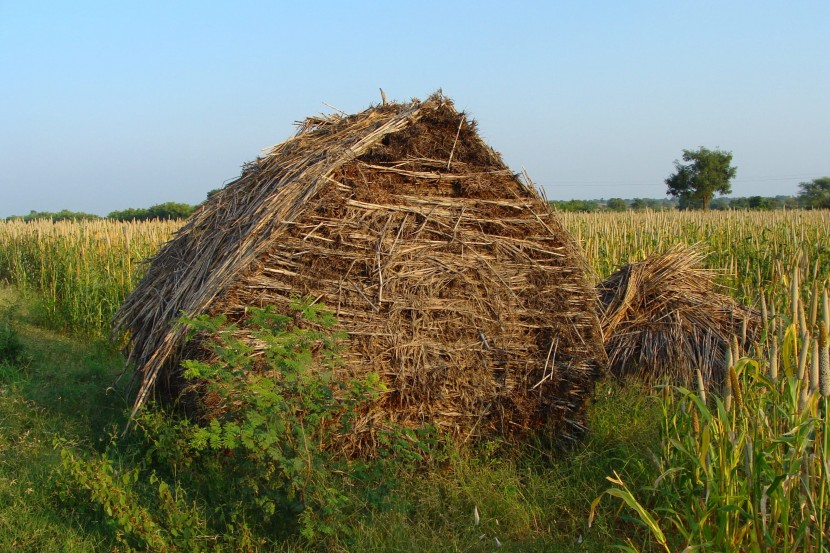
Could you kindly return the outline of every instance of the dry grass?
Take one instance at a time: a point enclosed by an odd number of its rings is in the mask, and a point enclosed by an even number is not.
[[[675,381],[687,384],[693,381],[695,369],[700,369],[705,381],[720,385],[724,379],[725,351],[729,348],[733,336],[737,336],[742,346],[749,346],[757,338],[761,325],[761,318],[758,312],[741,305],[728,296],[719,292],[715,280],[716,273],[703,265],[704,254],[688,246],[678,245],[661,254],[624,266],[599,285],[600,318],[612,372],[618,375],[633,373],[656,381],[670,375]]]
[[[112,317],[142,275],[139,261],[158,249],[181,223],[176,221],[120,222],[105,220],[60,221],[40,220],[28,222],[14,220],[0,222],[0,281],[7,281],[22,291],[35,292],[40,296],[44,319],[50,326],[89,334],[108,333]]]

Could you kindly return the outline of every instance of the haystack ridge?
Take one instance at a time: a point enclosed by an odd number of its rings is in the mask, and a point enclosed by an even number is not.
[[[578,247],[538,193],[505,166],[499,155],[481,141],[472,122],[439,92],[423,102],[385,103],[354,115],[335,115],[305,119],[294,137],[274,147],[244,168],[241,176],[207,200],[150,262],[145,276],[115,316],[116,333],[129,336],[128,351],[141,384],[134,409],[144,405],[159,379],[176,382],[183,357],[200,354],[185,347],[185,329],[176,323],[181,314],[222,313],[238,319],[248,306],[272,305],[287,312],[292,297],[311,295],[333,310],[350,339],[341,370],[343,378],[377,372],[388,388],[356,428],[368,432],[389,420],[404,424],[434,423],[459,436],[517,432],[551,422],[562,435],[578,425],[585,398],[606,364],[595,308],[596,294],[586,278],[587,266]]]
[[[704,254],[691,246],[677,245],[666,252],[623,267],[599,285],[601,323],[611,370],[616,375],[635,374],[652,381],[668,377],[679,383],[689,384],[694,382],[695,369],[700,369],[704,380],[718,386],[724,383],[725,353],[734,336],[744,348],[757,339],[761,323],[759,313],[740,304],[720,291],[715,281],[716,272],[703,266]]]

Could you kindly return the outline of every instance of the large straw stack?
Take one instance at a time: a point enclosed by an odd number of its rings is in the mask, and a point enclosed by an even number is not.
[[[134,408],[141,408],[160,377],[176,382],[182,357],[200,354],[184,348],[184,330],[174,324],[180,313],[224,313],[239,318],[248,306],[274,305],[286,311],[291,297],[309,294],[334,310],[342,328],[351,336],[341,378],[379,372],[388,389],[359,422],[356,433],[368,434],[391,421],[408,426],[431,422],[458,436],[498,433],[509,436],[548,423],[564,436],[579,428],[584,400],[606,363],[595,309],[596,294],[586,280],[587,267],[578,247],[533,188],[522,182],[478,136],[474,124],[439,93],[424,102],[384,104],[355,115],[308,119],[295,137],[275,147],[245,169],[241,177],[208,200],[150,264],[146,276],[118,313],[117,329],[131,336],[130,355],[142,385]]]

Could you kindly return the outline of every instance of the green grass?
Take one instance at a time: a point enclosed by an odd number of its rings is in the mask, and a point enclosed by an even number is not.
[[[411,473],[408,483],[395,490],[396,503],[359,521],[353,543],[345,549],[359,551],[495,551],[497,538],[504,551],[606,551],[622,530],[647,543],[648,537],[635,526],[614,518],[611,510],[607,509],[591,529],[586,525],[590,502],[607,487],[605,476],[615,469],[632,481],[644,485],[656,478],[657,468],[652,455],[657,453],[659,404],[636,383],[626,387],[607,382],[598,385],[589,415],[590,432],[581,443],[571,447],[551,448],[551,444],[532,444],[519,450],[498,450],[491,442],[473,450],[451,451],[447,458],[423,474]],[[479,525],[474,524],[474,509],[479,513]]]
[[[55,492],[54,470],[60,458],[53,446],[54,438],[61,436],[93,448],[105,439],[107,424],[121,424],[124,399],[118,392],[106,394],[105,389],[121,369],[121,359],[108,347],[93,343],[84,345],[72,339],[33,327],[25,311],[12,321],[24,348],[22,359],[15,363],[0,363],[0,551],[86,551],[109,550],[112,541],[105,523],[62,509]],[[8,289],[0,289],[0,304],[21,301]]]
[[[607,486],[605,476],[616,469],[630,482],[646,483],[655,478],[659,404],[639,387],[605,383],[597,387],[596,399],[589,413],[591,430],[582,442],[572,446],[536,443],[519,449],[492,442],[465,449],[447,446],[437,449],[433,458],[425,464],[388,473],[383,486],[347,488],[354,505],[345,521],[349,530],[324,540],[325,549],[350,551],[493,551],[498,538],[505,551],[603,551],[622,528],[645,541],[648,535],[629,523],[614,519],[610,506],[590,530],[587,526],[588,504]],[[123,359],[108,344],[75,338],[34,326],[25,304],[9,289],[0,289],[0,303],[16,302],[21,306],[12,322],[25,349],[21,362],[0,367],[0,551],[111,551],[117,544],[117,533],[99,508],[76,495],[66,500],[66,480],[60,473],[60,455],[54,444],[59,437],[83,456],[106,450],[115,431],[123,428],[128,404],[123,387],[110,388],[122,369]],[[261,545],[259,551],[316,550],[322,544],[291,540]],[[134,440],[122,440],[117,461],[126,470],[141,455]],[[480,513],[479,524],[473,523],[474,508]]]

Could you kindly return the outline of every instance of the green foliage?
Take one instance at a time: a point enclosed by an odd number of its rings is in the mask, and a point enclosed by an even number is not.
[[[137,468],[125,470],[119,467],[106,455],[82,459],[65,441],[57,441],[56,446],[60,451],[62,476],[74,486],[60,491],[63,502],[79,501],[76,489],[87,491],[92,502],[98,505],[112,527],[116,529],[116,539],[130,551],[209,551],[204,537],[200,537],[204,526],[197,506],[188,502],[182,489],[178,486],[173,490],[154,473],[150,473],[146,486],[138,480],[146,476]],[[155,494],[146,493],[145,487],[152,487]]]
[[[114,442],[106,454],[83,457],[62,443],[62,469],[69,489],[68,500],[77,501],[78,492],[87,492],[115,529],[117,539],[129,548],[168,551],[235,550],[251,548],[265,540],[300,538],[307,543],[323,543],[336,534],[349,533],[347,512],[355,508],[348,490],[353,480],[389,479],[383,470],[374,469],[365,461],[350,459],[337,448],[342,436],[348,435],[359,412],[384,389],[377,375],[342,382],[335,377],[338,343],[344,336],[331,330],[335,320],[331,313],[305,299],[292,305],[297,316],[286,316],[269,309],[250,309],[245,320],[233,325],[223,317],[201,316],[183,321],[216,358],[211,362],[186,360],[184,375],[222,406],[202,424],[175,419],[159,410],[148,409],[134,422],[143,454],[137,464],[117,462],[130,447]],[[380,439],[401,466],[422,459],[422,446],[411,435],[390,433]],[[259,343],[264,349],[257,354],[249,344]]]
[[[130,208],[118,211],[114,211],[108,214],[107,218],[120,221],[142,221],[158,219],[163,220],[183,219],[189,217],[195,210],[195,206],[183,203],[169,202],[152,206],[148,208]]]
[[[626,211],[627,207],[625,200],[618,198],[611,198],[606,202],[606,206],[609,210],[619,212]]]
[[[768,210],[772,208],[772,204],[769,199],[759,196],[750,196],[752,197],[740,198],[734,198],[730,200],[729,207],[733,209],[743,209],[764,210]]]
[[[72,220],[93,220],[101,218],[97,215],[81,212],[73,212],[65,209],[58,212],[38,211],[31,210],[29,214],[21,216],[11,216],[6,218],[7,221],[18,220],[28,221],[43,220],[50,220],[54,222]]]
[[[697,151],[684,149],[682,158],[686,165],[675,159],[675,172],[664,181],[667,186],[667,194],[680,198],[681,202],[681,208],[691,208],[696,207],[698,203],[703,209],[707,209],[715,193],[726,194],[731,192],[730,182],[735,176],[737,168],[731,166],[732,154],[721,150],[710,150],[701,146]]]
[[[817,551],[830,528],[825,512],[830,479],[827,470],[830,453],[827,437],[826,405],[815,390],[810,393],[808,380],[798,376],[798,350],[807,345],[798,341],[794,325],[785,332],[779,351],[783,378],[775,379],[766,375],[766,361],[744,357],[730,369],[736,386],[724,398],[711,393],[707,403],[704,394],[678,387],[665,387],[663,393],[661,474],[653,484],[635,493],[617,476],[608,479],[615,485],[604,492],[620,499],[633,511],[657,543],[667,551],[694,550],[717,551]]]
[[[799,207],[796,199],[790,196],[763,197],[761,196],[752,196],[750,197],[720,198],[713,200],[710,206],[711,209],[748,209],[753,210],[796,209]]]
[[[719,198],[714,198],[710,203],[710,209],[715,210],[724,210],[729,209],[734,206],[732,206],[732,201],[728,198],[721,197]]]
[[[629,202],[632,210],[641,211],[647,209],[655,210],[674,209],[678,206],[676,200],[666,199],[635,198]]]
[[[801,205],[807,207],[815,209],[818,208],[830,209],[830,177],[821,177],[808,182],[803,182],[799,183],[800,190],[798,198]]]
[[[87,510],[63,510],[56,494],[56,466],[60,460],[53,447],[54,436],[62,436],[90,447],[98,444],[103,426],[119,421],[124,408],[123,386],[107,389],[123,369],[123,359],[105,344],[86,340],[81,342],[32,326],[29,302],[21,298],[12,289],[0,287],[0,304],[7,303],[16,307],[9,315],[12,326],[24,348],[21,358],[11,366],[0,362],[0,551],[85,553],[91,551],[112,551],[114,545],[103,522]]]
[[[23,352],[23,346],[13,322],[13,316],[14,305],[8,305],[4,306],[0,303],[0,365],[17,363],[20,359]]]
[[[244,329],[254,342],[265,344],[263,359],[259,362],[248,344],[235,336],[239,329],[220,318],[201,317],[186,321],[193,331],[211,333],[208,348],[218,356],[218,361],[209,364],[198,361],[184,362],[186,377],[204,382],[206,392],[218,396],[222,405],[232,406],[212,419],[208,426],[193,427],[185,424],[182,428],[195,452],[231,453],[236,460],[236,487],[248,490],[252,503],[259,506],[261,520],[268,521],[277,516],[283,520],[297,514],[302,536],[312,540],[317,532],[332,533],[332,516],[345,506],[347,499],[330,481],[333,469],[348,469],[348,461],[327,448],[337,440],[337,433],[349,433],[356,415],[365,403],[376,398],[382,386],[376,373],[363,380],[344,382],[335,380],[336,342],[345,336],[325,331],[335,323],[332,314],[304,300],[293,307],[311,326],[322,330],[310,330],[293,326],[293,318],[265,309],[250,309]]]
[[[549,202],[555,210],[567,212],[593,212],[598,211],[601,209],[599,200],[570,200],[568,201],[553,201]]]

